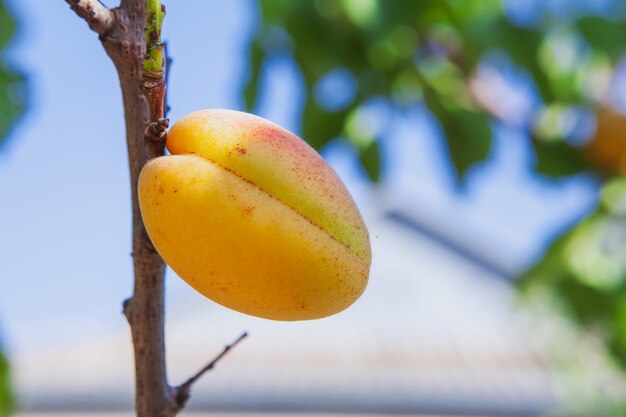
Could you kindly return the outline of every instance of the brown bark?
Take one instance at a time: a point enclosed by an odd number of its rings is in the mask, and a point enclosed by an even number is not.
[[[103,34],[109,30],[113,24],[114,16],[112,12],[98,1],[96,0],[67,0],[68,3],[73,10],[88,23],[89,27],[98,34]]]
[[[135,401],[137,417],[148,417],[165,416],[169,391],[166,378],[164,342],[164,276],[165,264],[154,248],[147,234],[140,214],[137,190],[138,177],[142,167],[151,157],[163,155],[163,146],[148,144],[144,139],[144,130],[148,123],[150,115],[148,106],[141,87],[141,79],[144,50],[145,0],[129,0],[122,3],[119,9],[115,10],[119,21],[124,23],[122,28],[108,36],[101,37],[102,44],[116,66],[122,90],[131,183],[133,231],[132,236],[134,275],[134,289],[132,298],[125,302],[124,311],[130,324],[134,349],[136,386]]]
[[[117,15],[117,21],[122,23],[109,35],[101,36],[102,44],[115,65],[119,76],[123,99],[130,173],[133,229],[132,236],[134,274],[134,289],[132,298],[125,302],[124,311],[130,325],[134,349],[136,386],[135,399],[136,413],[137,417],[166,417],[165,411],[168,407],[169,388],[166,379],[164,333],[164,276],[165,264],[154,248],[147,234],[140,214],[137,190],[138,177],[142,167],[151,158],[163,154],[163,145],[149,144],[144,140],[144,130],[149,121],[150,115],[149,108],[143,94],[141,80],[143,59],[145,48],[144,32],[145,20],[145,0],[129,0],[122,3],[119,9],[113,10]]]

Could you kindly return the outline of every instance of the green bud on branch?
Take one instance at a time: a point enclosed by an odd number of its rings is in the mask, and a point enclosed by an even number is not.
[[[165,7],[161,4],[160,0],[146,0],[147,4],[146,11],[146,25],[145,29],[146,39],[146,54],[144,58],[143,67],[144,77],[157,78],[161,78],[163,74],[164,62],[164,47],[161,41],[161,32],[162,24],[165,14]]]

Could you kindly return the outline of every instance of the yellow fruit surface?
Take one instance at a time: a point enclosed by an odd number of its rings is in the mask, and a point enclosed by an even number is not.
[[[168,135],[167,146],[172,155],[156,158],[144,166],[139,181],[140,206],[147,230],[157,250],[174,271],[199,292],[218,303],[243,313],[275,320],[301,320],[322,318],[344,310],[360,296],[367,284],[371,255],[367,230],[353,201],[338,177],[316,152],[297,136],[261,118],[244,113],[225,110],[205,110],[188,115],[173,126]]]

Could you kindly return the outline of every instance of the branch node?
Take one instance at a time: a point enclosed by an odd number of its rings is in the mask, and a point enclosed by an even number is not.
[[[132,297],[130,297],[123,300],[122,305],[122,311],[125,316],[128,316],[129,312],[130,304],[131,306]]]
[[[111,30],[114,24],[115,14],[98,0],[66,0],[72,10],[80,17],[86,21],[90,28],[101,36],[103,36]]]
[[[144,136],[145,140],[152,144],[160,145],[164,145],[167,138],[167,129],[169,126],[169,119],[164,118],[160,118],[155,122],[150,122],[147,126],[144,131]]]
[[[163,70],[156,70],[148,72],[144,71],[141,81],[141,88],[145,97],[148,102],[150,113],[150,121],[144,131],[144,137],[147,142],[158,145],[162,147],[165,143],[167,136],[166,130],[169,126],[169,119],[164,117],[164,101],[166,89],[166,85]]]

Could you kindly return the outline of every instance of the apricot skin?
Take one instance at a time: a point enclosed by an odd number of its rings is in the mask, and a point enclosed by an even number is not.
[[[200,293],[222,305],[246,314],[276,320],[302,320],[322,318],[339,312],[351,305],[364,291],[368,278],[371,255],[367,230],[355,205],[341,181],[317,153],[298,137],[264,119],[244,113],[225,110],[204,110],[186,116],[174,125],[168,135],[167,146],[172,155],[153,159],[143,167],[139,180],[139,196],[142,215],[149,235],[157,250],[174,271]]]
[[[600,105],[597,114],[596,131],[591,139],[583,148],[583,154],[590,165],[605,175],[622,175],[626,174],[626,139],[624,135],[626,128],[626,117],[609,105]]]

